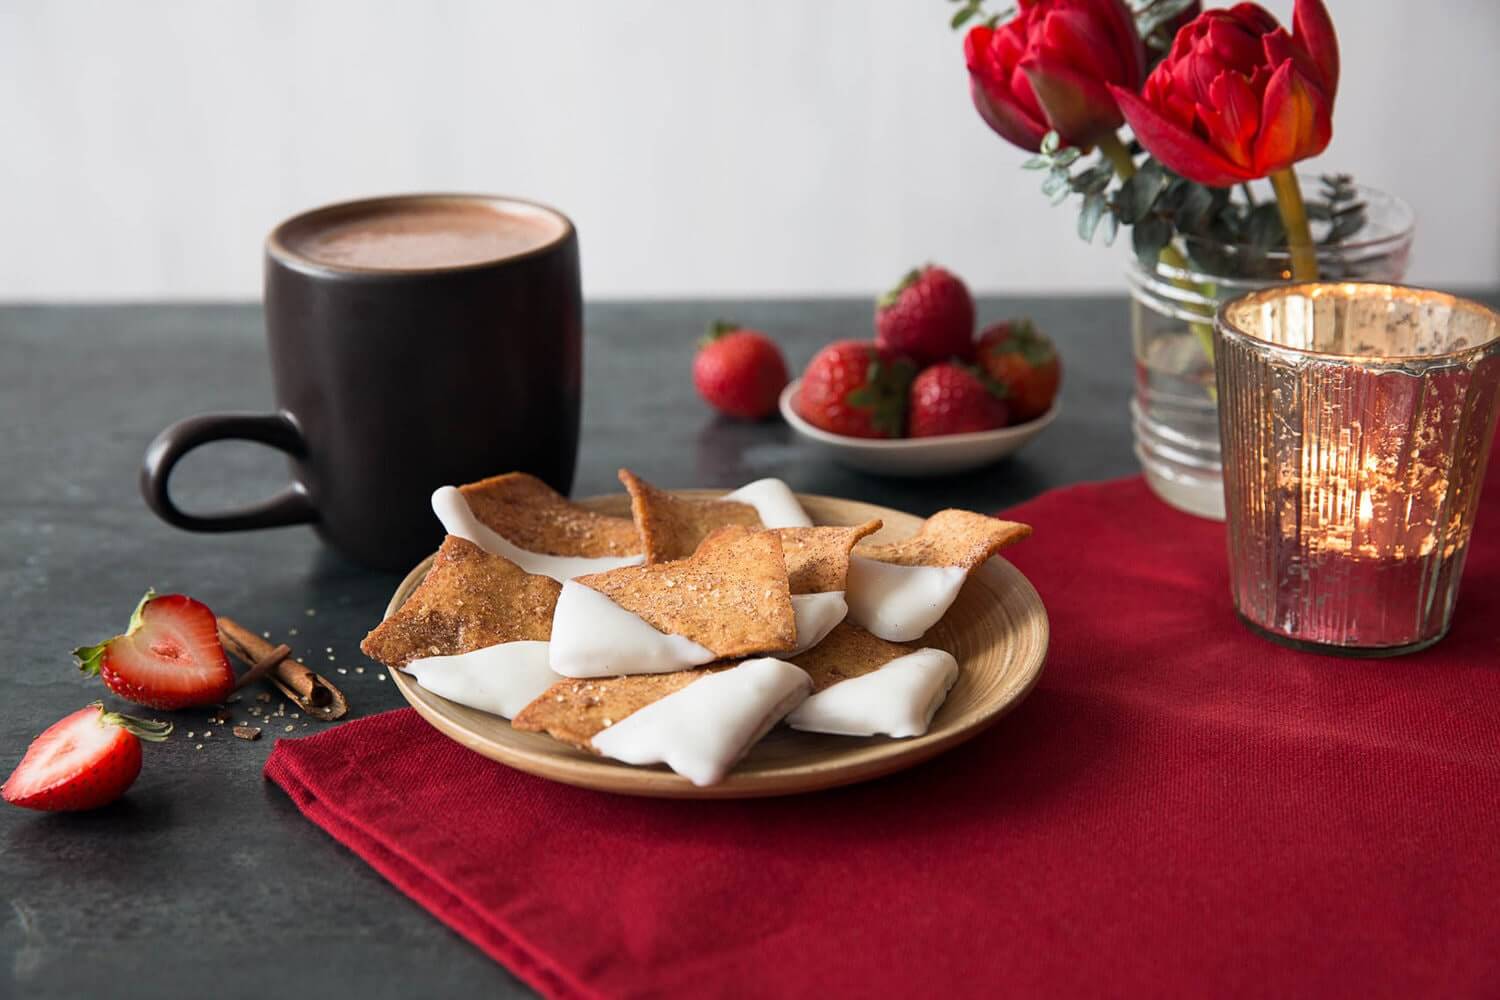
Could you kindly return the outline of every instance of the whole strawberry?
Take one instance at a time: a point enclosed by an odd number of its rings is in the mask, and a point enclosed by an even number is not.
[[[975,314],[973,299],[963,282],[949,271],[930,264],[906,275],[898,285],[878,300],[875,318],[876,342],[886,352],[911,358],[921,366],[953,358],[968,359],[972,357]]]
[[[149,589],[132,614],[126,633],[92,646],[73,650],[84,674],[98,674],[112,693],[138,704],[165,710],[222,703],[234,689],[235,677],[218,637],[216,617],[206,605],[180,593],[158,596]]]
[[[1060,387],[1061,369],[1059,358],[1051,341],[1037,330],[1028,319],[995,323],[985,330],[978,342],[978,363],[988,376],[1006,388],[1012,422],[1020,423],[1040,417],[1050,409]]]
[[[917,376],[910,387],[909,432],[910,437],[925,437],[985,431],[1005,426],[1009,413],[1003,390],[970,366],[954,363],[944,363],[928,367]]]
[[[832,433],[864,438],[891,438],[901,436],[904,427],[907,391],[915,369],[904,359],[890,359],[869,342],[846,340],[829,344],[814,356],[804,373],[795,404],[798,413],[811,424]]]
[[[693,366],[694,384],[700,396],[714,408],[729,416],[749,420],[763,419],[776,410],[779,394],[789,381],[788,370],[779,348],[764,333],[717,321],[703,340]]]
[[[132,784],[142,768],[141,740],[163,741],[173,728],[170,723],[141,720],[106,711],[99,701],[54,723],[31,743],[22,760],[0,789],[4,801],[21,807],[45,811],[75,811],[97,808],[118,799]]]

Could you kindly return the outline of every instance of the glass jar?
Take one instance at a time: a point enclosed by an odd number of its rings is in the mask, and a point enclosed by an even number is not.
[[[1171,506],[1206,518],[1224,519],[1223,468],[1221,462],[1213,351],[1213,318],[1220,304],[1252,291],[1292,281],[1288,253],[1180,236],[1177,242],[1190,264],[1185,268],[1159,261],[1149,270],[1134,256],[1126,272],[1131,291],[1131,322],[1136,384],[1130,406],[1136,454],[1151,490]],[[1318,247],[1320,279],[1400,282],[1405,275],[1414,229],[1414,214],[1403,200],[1368,187],[1356,186],[1357,200],[1365,205],[1366,223],[1349,241]],[[1316,192],[1319,178],[1300,176],[1304,192]],[[1314,221],[1314,239],[1324,239],[1330,223]]]
[[[1500,314],[1474,302],[1433,291],[1378,283],[1322,282],[1274,287],[1228,302],[1217,315],[1217,383],[1223,430],[1230,580],[1236,608],[1245,623],[1268,638],[1303,649],[1366,656],[1396,655],[1437,642],[1449,628],[1500,407]]]

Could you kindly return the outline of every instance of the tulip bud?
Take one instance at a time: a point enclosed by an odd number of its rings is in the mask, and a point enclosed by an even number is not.
[[[1179,30],[1170,52],[1151,73],[1140,95],[1114,84],[1109,89],[1139,141],[1157,159],[1178,174],[1203,184],[1222,187],[1264,177],[1323,151],[1332,135],[1331,114],[1340,69],[1336,37],[1323,0],[1296,0],[1293,34],[1289,34],[1267,11],[1252,3],[1241,3],[1230,9],[1206,11]]]
[[[975,107],[992,129],[1012,143],[1035,152],[1047,131],[1055,131],[1070,145],[1087,149],[1123,123],[1121,112],[1109,89],[1111,84],[1136,89],[1144,72],[1144,48],[1130,13],[1121,0],[1021,0],[1016,16],[998,28],[983,26],[971,29],[964,42]]]

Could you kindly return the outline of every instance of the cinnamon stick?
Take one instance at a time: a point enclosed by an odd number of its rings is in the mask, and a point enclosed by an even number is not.
[[[305,713],[315,718],[326,721],[342,717],[348,710],[346,698],[338,688],[303,664],[278,651],[284,648],[290,654],[290,647],[275,646],[257,634],[229,618],[221,616],[218,620],[219,637],[227,652],[251,666],[251,672],[258,670]]]
[[[280,662],[290,657],[291,648],[283,643],[276,646],[265,655],[252,663],[249,669],[236,680],[235,691],[259,680],[276,668]],[[221,642],[224,642],[224,637],[221,629]]]

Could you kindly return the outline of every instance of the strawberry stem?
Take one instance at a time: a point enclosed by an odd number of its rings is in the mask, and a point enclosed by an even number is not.
[[[102,702],[96,701],[92,706],[100,709],[99,721],[101,725],[116,725],[142,740],[153,742],[165,741],[173,729],[173,723],[156,720],[147,720],[105,710]]]
[[[707,334],[697,342],[700,349],[705,347],[729,333],[742,329],[742,325],[717,318],[710,326]]]
[[[898,284],[879,297],[877,301],[877,308],[884,309],[891,307],[895,304],[903,292],[920,278],[922,269],[914,268],[905,274]]]

